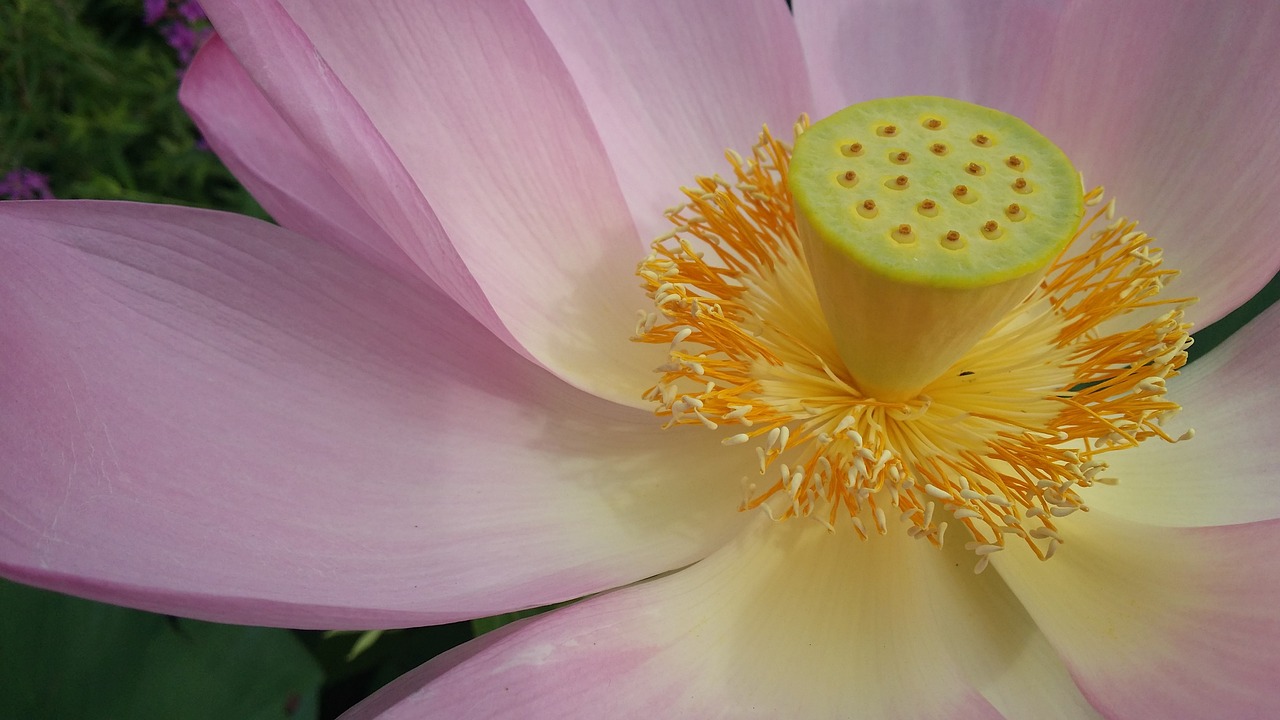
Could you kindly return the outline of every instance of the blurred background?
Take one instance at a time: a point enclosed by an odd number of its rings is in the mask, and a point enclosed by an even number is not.
[[[63,718],[333,718],[386,683],[444,650],[534,611],[437,627],[375,633],[329,633],[220,625],[155,615],[71,598],[0,580],[0,719]],[[211,31],[197,2],[166,0],[3,0],[0,4],[0,199],[94,198],[192,205],[269,218],[206,147],[175,97],[184,67]],[[1193,359],[1280,297],[1280,284],[1274,280],[1252,302],[1223,321],[1196,334]]]

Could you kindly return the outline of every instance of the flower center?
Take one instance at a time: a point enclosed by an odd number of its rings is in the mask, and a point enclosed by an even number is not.
[[[669,426],[697,424],[719,432],[724,446],[754,445],[760,477],[746,480],[743,509],[761,508],[776,520],[809,517],[833,530],[845,521],[863,538],[900,520],[910,535],[941,547],[949,524],[964,525],[981,569],[1013,537],[1047,559],[1061,543],[1056,524],[1085,506],[1080,490],[1117,481],[1105,475],[1105,455],[1153,437],[1176,442],[1161,426],[1179,407],[1165,397],[1165,381],[1183,365],[1191,341],[1182,311],[1194,298],[1157,298],[1171,276],[1150,238],[1101,202],[1102,188],[1081,195],[1079,178],[1052,145],[1038,136],[1018,145],[1028,126],[993,111],[935,98],[909,98],[898,108],[877,101],[836,113],[837,126],[796,124],[796,154],[765,130],[749,159],[728,151],[735,178],[703,177],[684,191],[689,201],[666,212],[675,229],[658,239],[639,271],[655,309],[641,312],[635,339],[671,346],[658,383],[647,394]],[[922,154],[983,166],[977,182],[964,183],[972,203],[937,191],[955,185],[944,166],[911,164]],[[894,186],[901,175],[918,197]],[[848,118],[871,132],[855,137]],[[1018,178],[1035,190],[1021,194]],[[881,323],[888,314],[908,321]],[[1025,200],[1009,203],[1005,191]],[[1082,223],[1083,207],[1095,209]]]
[[[851,106],[819,122],[797,139],[788,179],[796,210],[797,227],[821,304],[842,359],[865,394],[889,401],[911,398],[947,368],[1035,287],[1047,266],[1073,237],[1084,211],[1080,178],[1062,152],[1027,124],[1004,113],[948,98],[911,97],[882,99]]]

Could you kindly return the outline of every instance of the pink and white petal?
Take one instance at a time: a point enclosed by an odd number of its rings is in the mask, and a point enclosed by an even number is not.
[[[273,225],[224,213],[132,204],[43,201],[0,205],[0,406],[0,509],[0,570],[13,579],[145,609],[239,623],[311,627],[378,627],[446,622],[571,598],[627,583],[695,561],[721,545],[740,523],[738,481],[755,459],[735,465],[709,432],[663,433],[650,415],[581,393],[513,353],[436,290],[399,283],[358,260]]]
[[[464,648],[401,679],[353,710],[347,718],[469,717],[576,717],[584,715],[615,718],[877,717],[904,718],[1095,717],[1060,662],[995,573],[975,578],[960,551],[939,552],[893,528],[889,536],[862,543],[849,531],[832,534],[808,521],[773,524],[758,514],[752,528],[716,554],[675,574],[600,596],[528,621],[475,649]]]
[[[520,2],[459,3],[398,0],[360,4],[215,0],[205,7],[221,35],[274,102],[281,88],[264,83],[262,67],[273,67],[282,49],[315,65],[315,53],[333,75],[329,80],[347,89],[430,204],[458,255],[508,331],[538,361],[580,388],[634,406],[662,358],[660,349],[629,342],[637,310],[647,304],[633,273],[645,252],[597,132],[562,60],[527,6]],[[289,77],[309,71],[290,65]]]
[[[183,77],[180,100],[220,159],[280,225],[345,250],[402,278],[427,277],[364,209],[325,169],[323,161],[305,144],[274,109],[216,34],[205,43]]]
[[[528,354],[508,331],[450,243],[438,219],[402,163],[352,95],[284,11],[273,3],[224,2],[213,0],[202,4],[221,30],[251,26],[252,32],[236,32],[237,46],[228,45],[277,112],[318,159],[331,176],[436,285],[509,346]]]
[[[407,697],[442,674],[493,646],[537,619],[537,616],[514,621],[450,649],[412,670],[401,675],[343,714],[339,720],[359,720],[384,717],[384,713],[396,713],[405,710],[396,706]],[[428,717],[431,713],[419,713],[418,717]]]
[[[1280,373],[1280,304],[1267,310],[1212,351],[1183,369],[1183,376],[1169,382],[1170,397],[1184,407],[1177,422],[1195,428],[1193,439],[1171,445],[1153,439],[1133,449],[1108,455],[1108,475],[1120,478],[1119,485],[1091,490],[1085,498],[1089,505],[1132,521],[1156,525],[1193,526],[1235,524],[1280,518],[1280,487],[1276,474],[1280,453],[1275,444],[1280,435],[1280,411],[1275,382]]]
[[[947,0],[797,0],[793,11],[808,64],[819,118],[850,104],[874,98],[909,95],[940,95],[982,104],[1025,118],[1036,106],[1052,55],[1049,48],[1063,3],[1058,1],[1030,3],[1017,0],[980,0],[958,3]]]
[[[1280,677],[1280,620],[1275,601],[1280,592],[1280,521],[1207,528],[1173,528],[1139,525],[1097,511],[1070,517],[1058,529],[1066,541],[1049,562],[1040,562],[1028,553],[1006,551],[993,556],[993,563],[1046,636],[1063,656],[1083,693],[1108,718],[1273,718],[1280,710],[1275,678]]]
[[[529,5],[568,68],[603,142],[641,236],[649,239],[672,229],[662,210],[685,200],[678,188],[692,185],[695,176],[730,171],[723,154],[729,148],[745,153],[756,141],[764,123],[786,140],[800,115],[812,109],[806,69],[794,25],[784,3],[773,0],[716,0],[692,3],[675,0],[639,3],[630,0],[584,1],[535,0]]]
[[[1268,129],[1280,111],[1280,5],[1264,0],[1224,4],[1213,0],[1112,2],[1087,0],[1072,4],[1062,17],[1054,44],[1040,108],[1028,119],[1063,148],[1091,185],[1105,185],[1120,214],[1133,218],[1165,248],[1166,266],[1183,271],[1170,291],[1202,298],[1187,314],[1200,326],[1213,322],[1252,296],[1280,269],[1280,244],[1275,241],[1276,220],[1271,199],[1280,193],[1280,135]]]

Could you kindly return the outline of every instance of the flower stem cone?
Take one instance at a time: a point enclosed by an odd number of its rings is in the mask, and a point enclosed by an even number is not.
[[[851,106],[813,125],[797,139],[788,182],[795,203],[798,231],[826,319],[841,355],[862,393],[889,401],[909,399],[945,371],[1036,286],[1045,270],[1069,243],[1083,215],[1083,195],[1077,173],[1060,150],[1023,121],[995,110],[944,98],[910,97],[872,101]]]

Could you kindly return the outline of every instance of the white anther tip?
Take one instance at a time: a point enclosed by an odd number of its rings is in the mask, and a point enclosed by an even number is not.
[[[924,488],[927,494],[939,499],[952,499],[951,493],[930,483],[926,483]]]

